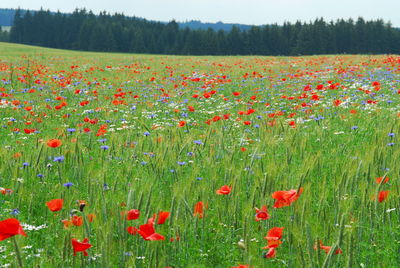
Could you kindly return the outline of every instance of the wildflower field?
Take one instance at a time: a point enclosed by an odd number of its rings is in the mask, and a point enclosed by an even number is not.
[[[398,267],[400,263],[399,165],[400,153],[400,56],[362,56],[348,55],[304,57],[190,57],[74,52],[0,43],[0,267],[328,267]]]

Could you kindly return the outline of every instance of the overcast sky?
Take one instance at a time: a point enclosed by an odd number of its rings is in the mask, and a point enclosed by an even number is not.
[[[142,17],[150,20],[169,21],[173,19],[178,21],[199,20],[203,22],[217,22],[251,24],[257,25],[275,23],[281,24],[285,21],[295,22],[296,20],[307,21],[313,20],[318,17],[323,17],[326,21],[339,18],[357,18],[361,16],[367,19],[375,19],[380,18],[392,22],[393,26],[400,27],[400,0],[0,0],[0,8],[9,8],[40,9],[40,7],[53,11],[70,12],[77,8],[86,8],[97,13],[104,10],[112,13],[117,12],[132,16]]]

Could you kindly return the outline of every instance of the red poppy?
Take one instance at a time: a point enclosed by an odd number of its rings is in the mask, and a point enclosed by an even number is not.
[[[57,139],[51,139],[47,141],[47,144],[49,147],[56,148],[62,145],[62,144],[61,140]]]
[[[22,227],[17,219],[13,218],[9,218],[0,222],[0,241],[2,241],[8,238],[16,235],[20,235],[27,236]]]
[[[157,224],[161,224],[165,223],[166,219],[169,217],[170,213],[168,212],[159,212],[158,216],[157,214],[153,214],[153,217],[149,218],[147,222],[149,224],[153,224],[153,225],[155,224],[155,220],[158,219]]]
[[[72,221],[64,219],[65,220],[61,220],[61,221],[66,229],[73,225]]]
[[[132,235],[136,235],[138,233],[138,229],[135,227],[134,227],[131,226],[127,227],[127,232]]]
[[[320,249],[324,250],[327,255],[330,251],[332,247],[330,246],[324,246],[322,243],[322,241],[318,242],[320,243],[319,248]],[[342,254],[343,251],[339,248],[335,250],[335,254],[338,255],[338,254]],[[317,246],[315,244],[314,249],[317,250]]]
[[[271,197],[277,200],[274,205],[273,207],[275,208],[279,208],[287,206],[288,206],[292,205],[290,204],[297,200],[300,195],[303,191],[303,188],[300,188],[300,190],[298,194],[297,190],[281,191],[274,192]]]
[[[71,221],[74,226],[81,226],[83,223],[83,218],[80,216],[75,216],[77,215],[73,216]]]
[[[13,191],[14,190],[5,188],[0,188],[0,193],[4,195],[8,195],[6,194],[11,195]]]
[[[181,127],[182,127],[186,125],[186,122],[184,121],[179,121],[178,126]]]
[[[267,206],[265,204],[261,209],[255,208],[256,212],[255,219],[256,221],[265,220],[269,219],[270,217],[267,210]]]
[[[214,116],[212,119],[213,122],[216,122],[222,119],[221,118],[220,116]]]
[[[278,240],[282,238],[282,234],[284,229],[283,227],[274,227],[268,231],[266,238],[265,236],[264,238],[268,240]]]
[[[276,248],[270,248],[268,252],[264,255],[264,258],[274,258],[276,255]]]
[[[164,224],[167,218],[169,217],[170,213],[171,212],[165,212],[161,211],[160,213],[159,211],[158,217],[157,224]]]
[[[88,254],[86,250],[92,247],[92,245],[88,243],[88,238],[86,238],[81,242],[80,242],[76,239],[72,239],[71,241],[73,248],[74,252],[74,256],[76,256],[76,253],[79,252],[83,252],[84,256],[88,256]]]
[[[389,192],[390,191],[380,191],[378,195],[378,199],[379,203],[380,203],[387,199]]]
[[[92,213],[91,214],[87,214],[87,218],[89,222],[93,222],[93,221],[96,217],[96,215]]]
[[[248,268],[251,266],[247,265],[241,265],[243,264],[237,266],[233,266],[230,268]]]
[[[140,214],[139,210],[135,209],[131,209],[133,210],[129,210],[126,214],[126,218],[128,221],[131,220],[135,220],[139,218]]]
[[[384,176],[386,177],[380,177],[376,178],[376,183],[379,184],[382,182],[382,184],[383,184],[387,183],[390,179],[391,178]],[[382,181],[383,179],[383,183]]]
[[[337,99],[338,100],[334,100],[333,104],[336,106],[338,106],[343,102],[341,100]]]
[[[61,210],[63,206],[63,199],[53,199],[53,200],[46,202],[47,207],[51,210],[49,211],[55,212]]]
[[[228,195],[231,191],[232,187],[230,187],[226,185],[223,186],[215,192],[219,195]]]
[[[155,241],[156,240],[165,240],[165,237],[160,234],[156,233],[155,232],[154,225],[150,223],[145,224],[141,225],[137,231],[143,238],[145,240]]]
[[[198,201],[200,202],[197,202],[194,208],[194,214],[192,214],[196,217],[197,215],[200,219],[203,218],[203,206],[204,206],[202,201]]]
[[[283,227],[274,227],[268,231],[267,236],[264,237],[264,239],[268,240],[268,245],[265,247],[263,248],[276,248],[283,242],[279,240],[282,238],[282,234],[284,229]]]

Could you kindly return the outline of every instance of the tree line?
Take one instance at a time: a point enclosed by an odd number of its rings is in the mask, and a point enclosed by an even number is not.
[[[98,16],[84,9],[77,9],[71,14],[55,13],[43,10],[23,13],[18,9],[15,14],[14,22],[9,35],[10,42],[20,43],[55,48],[91,51],[147,53],[186,55],[302,55],[325,54],[400,54],[400,30],[393,27],[380,19],[367,21],[362,18],[326,22],[322,17],[307,23],[300,22],[292,23],[287,22],[282,25],[253,26],[248,30],[241,30],[235,26],[229,31],[206,29],[198,29],[180,28],[177,22],[173,21],[166,23],[145,20],[140,18],[102,12]]]

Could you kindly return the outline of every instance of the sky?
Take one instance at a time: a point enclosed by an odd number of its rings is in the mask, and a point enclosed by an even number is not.
[[[351,18],[356,19],[361,16],[365,19],[382,19],[387,22],[391,22],[393,26],[400,27],[400,0],[67,0],[0,0],[0,8],[19,8],[36,10],[41,8],[53,11],[71,12],[76,8],[85,8],[96,13],[102,11],[123,13],[129,16],[141,17],[149,20],[168,21],[174,19],[180,22],[195,20],[199,20],[203,22],[214,22],[237,23],[255,25],[259,25],[275,23],[281,24],[286,21],[293,22],[297,21],[308,22],[321,17],[328,21],[340,18]]]

